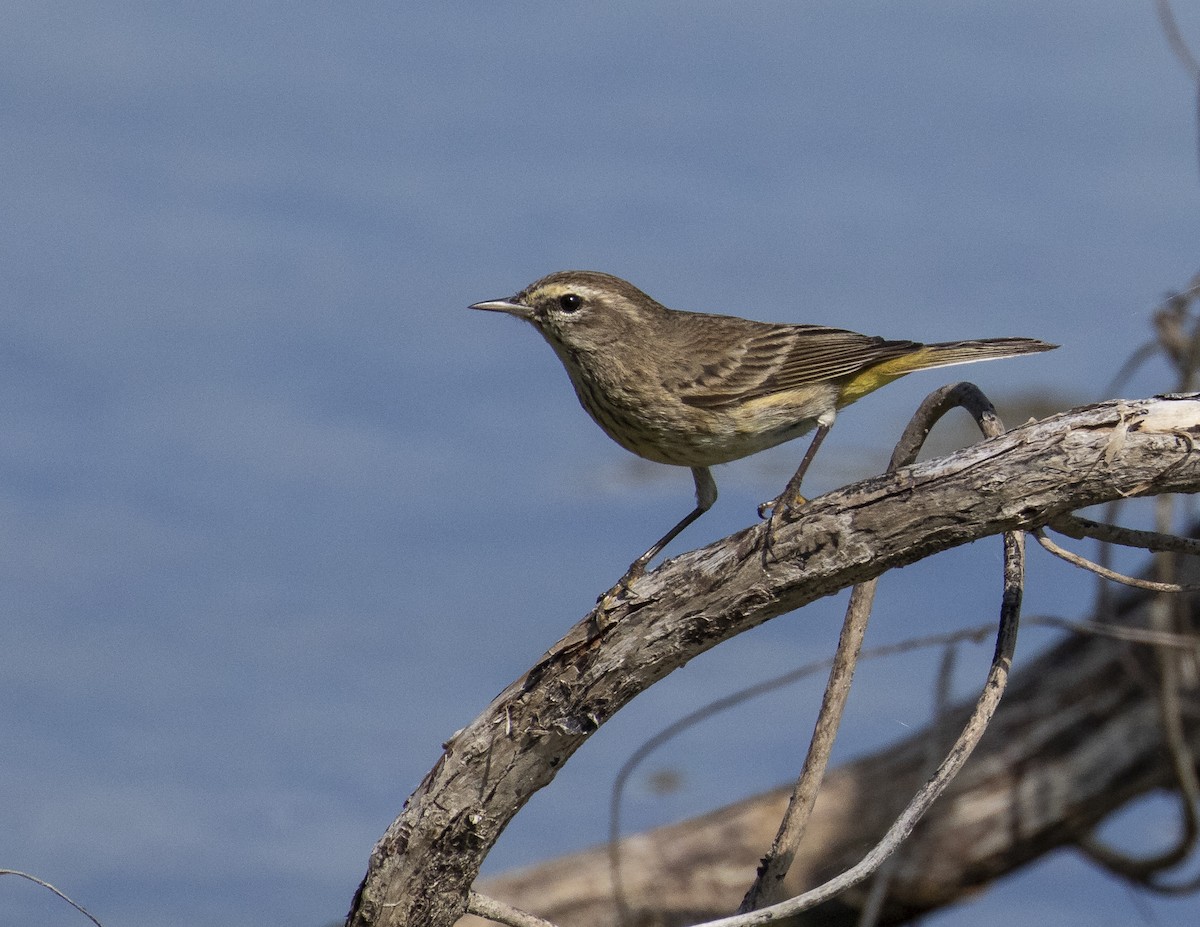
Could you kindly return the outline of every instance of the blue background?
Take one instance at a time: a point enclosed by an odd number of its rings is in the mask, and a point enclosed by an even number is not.
[[[1053,354],[968,368],[1010,418],[1099,398],[1117,365],[1148,336],[1148,312],[1196,271],[1199,222],[1193,86],[1168,49],[1150,4],[710,2],[351,4],[9,2],[0,16],[0,314],[0,745],[0,866],[32,871],[76,896],[109,926],[328,923],[344,914],[373,845],[450,736],[579,618],[634,557],[693,504],[688,473],[640,462],[609,442],[580,411],[554,355],[527,326],[465,310],[559,268],[584,267],[620,274],[669,305],[928,340],[1024,334],[1064,344]],[[642,738],[703,702],[830,652],[843,597],[777,620],[697,660],[624,710],[517,819],[487,864],[495,872],[603,840],[611,776]],[[795,773],[819,695],[820,681],[789,689],[683,737],[634,781],[626,820],[631,829],[674,820],[783,782]],[[1066,853],[929,922],[1064,924],[1193,923],[1194,901],[1137,898]],[[990,540],[885,578],[869,644],[989,621],[998,607],[1000,543]],[[954,372],[907,379],[844,413],[805,485],[813,494],[879,470],[915,403]],[[838,753],[842,760],[904,735],[927,718],[936,653],[863,666]],[[778,492],[803,450],[798,443],[717,470],[722,499],[671,551],[706,543],[754,521],[754,505]],[[1091,582],[1032,550],[1028,612],[1086,613]],[[0,924],[77,924],[79,916],[31,885],[0,880]],[[1161,846],[1172,831],[1169,803],[1148,801],[1114,830],[1125,846]],[[959,694],[982,680],[987,646],[962,654]],[[1126,394],[1171,389],[1167,369],[1151,364]],[[1182,8],[1183,33],[1200,44],[1200,16]],[[1021,641],[1026,656],[1052,638],[1033,629]]]

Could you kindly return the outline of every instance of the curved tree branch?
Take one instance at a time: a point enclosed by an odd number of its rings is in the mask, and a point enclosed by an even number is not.
[[[784,901],[783,881],[796,855],[820,789],[849,694],[853,675],[866,633],[878,580],[873,579],[854,585],[822,703],[803,767],[773,844],[761,863],[756,877],[738,910],[743,914]],[[999,437],[1005,428],[988,398],[972,383],[960,383],[935,390],[921,404],[898,441],[887,469],[888,474],[913,463],[936,423],[953,408],[962,407],[971,413],[985,437]],[[1024,564],[1023,538],[1013,532],[1006,536],[1007,580],[1014,555]],[[1017,612],[1007,616],[1015,628]],[[1023,575],[1023,567],[1012,572]]]
[[[596,729],[638,693],[699,654],[745,630],[846,587],[939,552],[1001,531],[1034,529],[1067,512],[1120,497],[1200,490],[1200,455],[1192,454],[1190,435],[1200,429],[1200,400],[1191,395],[1102,403],[1032,423],[944,458],[864,481],[810,501],[792,523],[776,526],[772,549],[779,559],[764,566],[758,550],[764,528],[760,525],[673,560],[634,583],[631,594],[584,618],[526,674],[500,693],[484,713],[447,743],[443,754],[375,848],[347,921],[348,925],[423,925],[449,927],[465,911],[469,889],[482,861],[509,821]]]
[[[1095,624],[1024,616],[1021,621],[1082,628],[1019,667],[979,749],[889,863],[889,887],[878,924],[900,924],[973,896],[994,882],[1058,849],[1077,847],[1103,819],[1150,792],[1178,787],[1159,713],[1153,646],[1167,645],[1195,654],[1196,637],[1163,638],[1145,631],[1132,644],[1123,633],[1147,628],[1153,593],[1126,589],[1102,635]],[[627,908],[636,923],[676,927],[717,918],[736,907],[785,806],[791,786],[784,786],[689,819],[628,836],[621,844]],[[854,864],[890,824],[902,804],[928,777],[930,744],[944,745],[958,730],[968,706],[959,703],[930,725],[830,773],[810,826],[812,840],[806,841],[787,879],[789,890],[797,894]],[[488,879],[479,889],[547,917],[562,927],[620,927],[609,878],[610,847],[606,844]],[[793,922],[828,927],[856,927],[870,890],[861,885]],[[1200,721],[1192,708],[1186,711],[1187,742],[1200,753]],[[1191,705],[1199,694],[1195,681],[1182,693]],[[1187,579],[1198,579],[1200,562],[1185,565]],[[1193,627],[1200,616],[1200,603],[1193,600],[1189,615]],[[486,927],[469,918],[457,927]]]

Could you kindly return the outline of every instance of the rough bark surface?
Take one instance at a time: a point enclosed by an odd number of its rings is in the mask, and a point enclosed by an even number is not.
[[[1104,403],[1029,424],[945,458],[858,483],[811,501],[793,523],[776,527],[770,558],[763,559],[761,524],[675,559],[635,583],[633,592],[584,618],[527,673],[499,694],[483,714],[444,745],[446,750],[376,846],[347,920],[349,925],[452,925],[464,911],[466,894],[492,844],[532,794],[550,782],[558,770],[600,725],[643,689],[719,642],[838,590],[940,551],[1006,530],[1035,528],[1068,511],[1126,496],[1200,489],[1200,455],[1193,453],[1192,437],[1200,426],[1200,400],[1190,395]]]
[[[1141,794],[1175,785],[1157,714],[1153,662],[1145,646],[1088,635],[1072,635],[1016,673],[987,734],[972,759],[903,846],[892,869],[882,924],[900,923],[954,901],[1050,851],[1084,838],[1097,822]],[[619,848],[625,899],[636,925],[685,925],[724,916],[735,909],[773,837],[791,786],[741,801],[698,818],[625,838]],[[925,776],[930,738],[947,744],[955,735],[968,706],[962,706],[937,725],[829,775],[804,842],[784,885],[793,896],[852,865],[881,835]],[[487,881],[479,890],[566,927],[617,927],[620,923],[613,895],[608,846],[602,846]],[[852,890],[796,924],[855,925],[865,896],[866,886]],[[1145,627],[1148,593],[1138,593],[1124,599],[1113,618],[1123,624]],[[1200,723],[1188,728],[1193,749],[1200,752]],[[459,927],[480,927],[485,922],[467,917]],[[1196,583],[1195,567],[1186,579]]]

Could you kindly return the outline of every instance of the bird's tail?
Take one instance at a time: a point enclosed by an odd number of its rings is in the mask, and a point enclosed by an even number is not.
[[[1043,352],[1059,347],[1036,339],[1022,338],[997,338],[988,339],[927,344],[912,354],[899,360],[904,373],[912,371]]]
[[[916,371],[1049,351],[1059,346],[1035,339],[1023,338],[988,339],[927,344],[916,346],[914,350],[862,370],[844,385],[838,404],[842,407],[902,376]]]

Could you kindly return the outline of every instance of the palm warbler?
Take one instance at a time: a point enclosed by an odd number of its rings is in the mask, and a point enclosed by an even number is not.
[[[1033,339],[1005,338],[928,344],[879,338],[819,325],[762,323],[741,318],[668,309],[623,279],[596,271],[562,271],[542,278],[511,298],[477,303],[469,308],[508,313],[531,323],[554,349],[570,378],[582,406],[609,437],[628,450],[651,461],[692,468],[697,506],[632,564],[619,585],[627,587],[668,543],[714,504],[718,491],[709,467],[753,454],[818,429],[799,467],[781,496],[759,507],[760,516],[804,502],[799,493],[802,477],[840,409],[902,376],[918,370],[1046,351],[1057,346]]]

